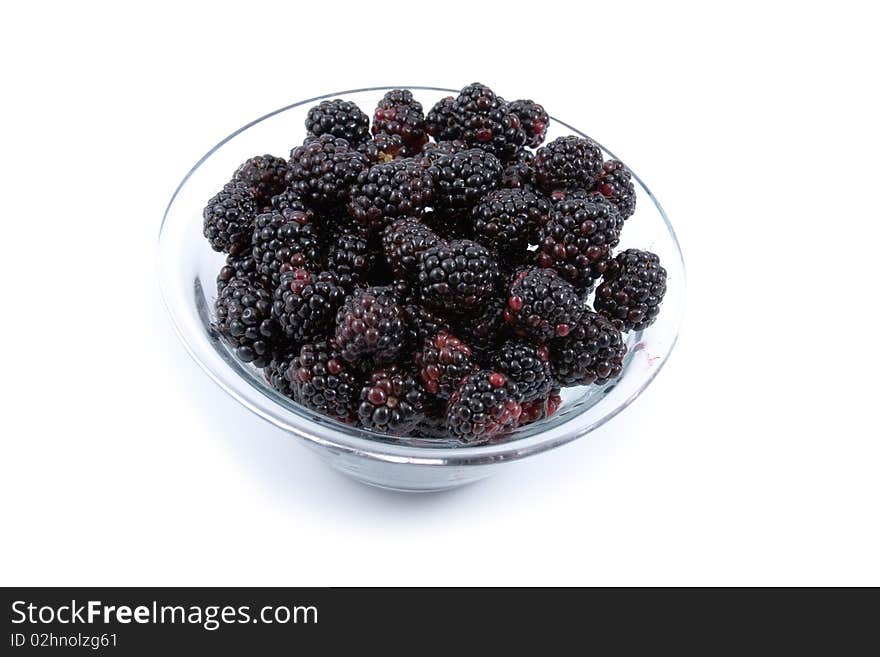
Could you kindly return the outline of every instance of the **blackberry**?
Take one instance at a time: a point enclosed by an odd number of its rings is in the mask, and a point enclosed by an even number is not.
[[[450,436],[446,428],[446,412],[447,406],[446,401],[434,396],[427,395],[425,401],[423,417],[413,431],[414,436],[425,439],[432,440],[449,440]]]
[[[503,169],[501,162],[494,155],[477,148],[473,148],[451,154],[433,154],[427,159],[430,163],[427,169],[435,183],[435,205],[440,208],[468,208],[485,195],[499,186]]]
[[[534,155],[531,151],[523,150],[517,154],[517,156],[506,165],[502,173],[501,182],[501,188],[518,189],[522,188],[529,189],[534,185],[534,172],[532,166]]]
[[[291,152],[287,177],[290,188],[299,194],[307,202],[323,206],[332,206],[344,203],[348,199],[349,190],[368,165],[367,156],[351,147],[347,140],[327,134],[310,138],[301,146],[294,148]]]
[[[334,326],[336,313],[344,298],[344,291],[337,283],[336,276],[329,272],[311,273],[307,270],[301,268],[281,273],[279,284],[275,290],[272,311],[285,337],[294,344],[298,344],[327,335]]]
[[[459,139],[463,131],[460,117],[456,108],[456,98],[449,96],[438,101],[426,115],[426,131],[439,142],[444,142]]]
[[[471,149],[466,142],[457,139],[447,141],[431,142],[425,145],[418,159],[429,164],[438,158],[444,155],[450,155]]]
[[[447,321],[428,310],[417,296],[413,295],[403,301],[401,308],[408,332],[408,344],[419,350],[424,342],[442,331],[450,332],[450,328]]]
[[[536,148],[540,146],[544,140],[550,117],[541,105],[531,100],[516,100],[509,103],[509,110],[519,117],[527,137],[527,141],[526,145],[532,148]]]
[[[345,230],[336,235],[329,247],[326,258],[326,269],[335,275],[339,286],[350,293],[356,285],[367,283],[367,277],[374,264],[375,259],[374,252],[367,240],[356,233]]]
[[[283,192],[286,187],[287,161],[269,154],[252,157],[242,164],[234,174],[233,179],[244,183],[248,186],[256,202],[259,209],[263,210],[269,206],[273,197]]]
[[[666,291],[666,270],[661,266],[659,257],[651,252],[630,249],[618,254],[611,263],[610,267],[596,293],[595,302],[595,310],[610,320],[619,329],[624,331],[643,330],[652,324],[659,313],[660,306]]]
[[[257,216],[252,238],[252,254],[256,264],[258,274],[265,277],[273,287],[278,285],[282,273],[299,268],[320,269],[321,255],[318,235],[315,225],[309,221],[309,217],[306,213],[270,211]]]
[[[569,334],[576,325],[584,311],[584,301],[576,289],[551,269],[532,268],[519,272],[511,285],[504,317],[518,335],[529,337],[539,343],[543,343],[555,337],[563,337]]]
[[[499,267],[487,249],[478,243],[467,240],[454,240],[447,243],[441,243],[422,252],[418,266],[418,282],[424,301],[432,307],[454,313],[465,313],[477,308],[493,294],[500,275]]]
[[[299,349],[288,349],[274,355],[272,359],[263,371],[264,377],[271,387],[281,394],[292,399],[293,397],[293,390],[291,386],[290,373],[290,366],[299,353]]]
[[[370,126],[369,117],[359,109],[355,103],[339,99],[327,101],[323,101],[309,110],[305,123],[306,130],[311,134],[317,136],[327,134],[344,139],[354,147],[370,139]]]
[[[455,100],[451,108],[460,125],[460,138],[470,145],[491,152],[502,160],[510,160],[525,145],[527,137],[520,118],[517,114],[511,111],[509,105],[488,87],[480,83],[474,83],[464,88]]]
[[[573,198],[556,203],[548,221],[541,231],[537,261],[539,266],[553,268],[565,279],[582,289],[589,290],[607,267],[611,249],[618,244],[624,221],[615,207],[601,195],[593,194],[586,198]]]
[[[279,336],[278,326],[271,314],[271,294],[247,279],[233,278],[219,293],[215,303],[216,318],[214,328],[234,350],[236,356],[244,362],[252,363],[257,367],[266,367],[272,356],[272,350]]]
[[[396,220],[384,230],[382,238],[382,245],[385,258],[395,275],[407,280],[415,281],[417,275],[418,260],[421,253],[439,243],[441,238],[417,218],[404,217]]]
[[[634,213],[636,205],[636,193],[630,172],[624,164],[617,160],[610,160],[604,163],[603,168],[594,190],[600,193],[616,206],[624,220],[629,218]]]
[[[257,272],[256,264],[250,252],[246,251],[234,256],[227,256],[226,263],[219,271],[216,281],[218,294],[232,279],[245,279],[259,287],[264,288],[268,287],[268,282],[265,277],[260,276]]]
[[[378,233],[400,216],[419,216],[432,201],[433,181],[425,168],[418,165],[414,160],[406,159],[374,165],[358,175],[357,182],[351,191],[349,214],[359,226],[372,233]]]
[[[400,436],[410,433],[425,417],[426,395],[416,379],[409,373],[396,366],[375,370],[361,390],[358,411],[359,423],[365,428],[377,432]]]
[[[579,200],[594,200],[599,193],[598,192],[585,190],[581,188],[572,188],[568,189],[558,189],[546,195],[547,197],[554,206],[566,201]]]
[[[359,371],[343,359],[337,346],[331,339],[303,344],[298,355],[290,365],[289,377],[294,400],[312,410],[344,422],[354,422],[362,380]]]
[[[508,340],[501,345],[493,355],[491,361],[494,368],[506,375],[518,386],[523,401],[531,401],[547,396],[554,386],[549,359],[549,348],[545,345],[538,346],[522,340]]]
[[[518,255],[527,249],[529,242],[536,242],[539,231],[547,221],[551,206],[545,198],[530,191],[518,189],[502,189],[491,192],[475,206],[472,212],[473,228],[477,240],[501,255]]]
[[[390,287],[371,287],[363,289],[356,289],[353,294],[347,297],[337,314],[335,336],[343,358],[350,362],[355,362],[364,357],[371,356],[377,364],[390,363],[405,345],[407,330],[400,307]]]
[[[616,377],[621,373],[626,349],[621,333],[609,320],[597,313],[586,311],[568,337],[557,339],[551,346],[551,364],[554,376],[561,385],[568,386],[602,384]]]
[[[558,410],[562,403],[559,388],[553,390],[545,397],[539,398],[522,404],[522,412],[519,419],[520,426],[538,421],[551,416]]]
[[[504,319],[507,306],[507,299],[494,296],[482,304],[474,313],[456,318],[454,329],[467,343],[478,357],[483,357],[496,347],[499,341],[505,339],[508,333],[508,326]]]
[[[447,428],[451,434],[465,444],[479,444],[496,437],[517,425],[522,409],[522,399],[517,386],[506,376],[500,372],[488,370],[480,370],[466,377],[451,397],[447,407]]]
[[[370,165],[390,162],[396,159],[409,156],[410,152],[403,139],[400,135],[390,135],[381,133],[376,135],[371,139],[358,146],[357,150],[365,156]]]
[[[408,281],[401,278],[392,278],[391,282],[387,285],[395,299],[400,305],[406,302],[414,296],[415,290]]]
[[[590,189],[602,173],[603,160],[601,151],[597,144],[591,140],[574,136],[562,136],[538,149],[533,162],[536,182],[548,193],[557,189],[578,188]]]
[[[225,184],[222,190],[209,201],[203,211],[203,234],[208,240],[213,250],[235,255],[248,247],[253,229],[254,221],[258,208],[248,185],[238,180]]]
[[[305,203],[301,194],[292,188],[288,188],[283,191],[272,198],[270,204],[272,209],[292,218],[299,223],[310,223],[314,218],[314,213]]]
[[[474,238],[473,226],[470,215],[470,209],[466,208],[457,209],[437,208],[421,217],[421,221],[442,239],[447,241]]]
[[[376,135],[381,133],[401,136],[407,148],[407,155],[416,155],[428,140],[428,136],[425,129],[425,119],[422,104],[415,100],[411,91],[402,89],[395,89],[386,93],[378,104],[373,117],[372,133]]]
[[[478,368],[469,346],[448,331],[442,331],[425,340],[420,350],[416,353],[415,362],[420,380],[426,391],[446,399],[450,398],[464,377]]]

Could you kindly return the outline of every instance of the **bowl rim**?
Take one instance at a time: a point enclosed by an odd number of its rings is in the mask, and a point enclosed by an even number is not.
[[[157,246],[157,265],[161,298],[173,328],[188,354],[216,385],[246,408],[264,420],[288,432],[299,436],[314,444],[354,456],[390,463],[432,466],[443,465],[479,465],[516,460],[558,447],[583,436],[605,424],[633,403],[655,379],[666,363],[678,341],[685,306],[686,272],[680,243],[665,211],[654,195],[637,174],[629,168],[634,179],[656,207],[674,244],[682,273],[679,292],[680,298],[672,339],[657,365],[644,375],[644,379],[629,396],[605,413],[584,425],[574,421],[589,409],[546,431],[511,441],[475,446],[427,446],[407,445],[377,440],[367,431],[343,425],[336,427],[296,415],[272,398],[271,391],[243,385],[247,381],[233,370],[228,371],[236,380],[230,380],[197,352],[175,314],[162,271],[161,256],[163,231],[178,195],[198,168],[224,145],[246,130],[274,116],[296,107],[349,94],[384,91],[400,88],[415,90],[459,93],[455,88],[418,85],[393,85],[358,88],[324,94],[286,105],[252,120],[228,135],[206,152],[189,170],[175,189],[165,209],[159,229],[159,242]],[[551,116],[552,121],[582,137],[593,139],[607,154],[616,159],[615,155],[600,143],[568,123]],[[219,357],[212,363],[222,362]]]

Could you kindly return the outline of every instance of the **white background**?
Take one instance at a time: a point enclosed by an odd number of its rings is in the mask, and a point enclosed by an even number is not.
[[[148,3],[138,10],[120,3],[11,4],[0,15],[2,239],[2,418],[0,583],[121,585],[558,584],[880,584],[877,313],[878,131],[876,21],[856,3],[739,3],[727,10],[705,3],[445,3]],[[235,127],[289,102],[340,89],[389,84],[462,85],[485,81],[507,98],[532,97],[594,135],[629,163],[655,191],[680,234],[689,275],[687,312],[679,345],[660,377],[628,411],[586,438],[467,489],[432,496],[404,496],[367,488],[328,470],[311,452],[240,408],[200,372],[180,347],[160,306],[154,269],[155,242],[163,210],[177,183],[199,157]]]

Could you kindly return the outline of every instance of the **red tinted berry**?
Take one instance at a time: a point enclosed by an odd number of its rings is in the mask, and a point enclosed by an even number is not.
[[[504,318],[517,334],[529,337],[536,342],[542,343],[558,336],[577,321],[584,310],[585,305],[582,297],[572,285],[560,277],[553,269],[532,268],[518,273],[511,286]]]
[[[629,249],[617,255],[596,292],[595,310],[611,320],[620,330],[643,330],[654,322],[659,312],[666,290],[666,271],[660,264],[659,257],[651,252]]]
[[[465,378],[450,399],[447,409],[447,427],[451,434],[465,444],[478,444],[498,437],[517,425],[522,411],[522,398],[516,385],[502,376],[505,381],[499,386],[493,385],[493,381],[498,383],[498,373],[481,369]]]
[[[361,401],[358,407],[358,417],[362,426],[373,431],[399,436],[409,434],[425,417],[426,396],[415,377],[395,366],[391,367],[375,370],[361,392],[360,397]]]
[[[470,347],[455,336],[446,331],[442,331],[425,341],[420,350],[416,353],[415,360],[421,382],[427,392],[448,399],[458,386],[462,379],[477,367]]]
[[[626,353],[626,345],[619,330],[606,318],[596,313],[587,311],[573,329],[569,336],[555,340],[551,344],[551,365],[554,378],[564,386],[602,384],[617,377],[622,372],[623,360]]]

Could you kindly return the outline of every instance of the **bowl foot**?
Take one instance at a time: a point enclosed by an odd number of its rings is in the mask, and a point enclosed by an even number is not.
[[[357,455],[335,452],[314,448],[315,452],[332,468],[361,483],[386,490],[409,493],[427,493],[451,490],[479,481],[494,473],[485,466],[476,465],[470,466],[426,465],[407,463],[393,463],[364,458]]]

